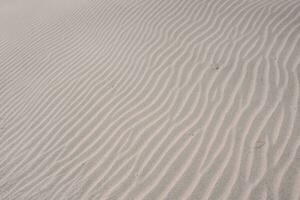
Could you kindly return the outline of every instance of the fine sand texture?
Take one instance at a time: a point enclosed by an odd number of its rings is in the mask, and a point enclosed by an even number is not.
[[[0,0],[0,200],[253,200],[300,200],[300,0]]]

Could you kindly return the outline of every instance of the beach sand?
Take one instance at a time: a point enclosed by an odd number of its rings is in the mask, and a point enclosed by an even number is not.
[[[300,0],[294,0],[25,0],[0,0],[0,200],[207,200],[300,200]]]

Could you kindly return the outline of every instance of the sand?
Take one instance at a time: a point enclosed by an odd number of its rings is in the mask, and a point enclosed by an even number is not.
[[[300,200],[300,0],[294,0],[0,0],[0,200],[186,200],[242,200],[246,199],[261,200]]]

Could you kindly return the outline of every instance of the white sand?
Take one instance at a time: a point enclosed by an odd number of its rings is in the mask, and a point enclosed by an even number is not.
[[[300,0],[0,0],[0,200],[80,200],[206,200],[242,200],[246,199],[261,200],[300,200]]]

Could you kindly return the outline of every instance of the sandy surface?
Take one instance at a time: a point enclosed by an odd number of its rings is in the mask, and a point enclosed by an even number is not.
[[[299,200],[300,192],[300,0],[0,0],[0,200],[212,200]]]

